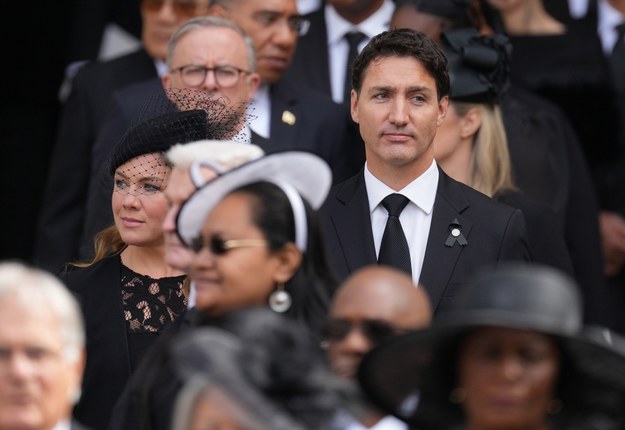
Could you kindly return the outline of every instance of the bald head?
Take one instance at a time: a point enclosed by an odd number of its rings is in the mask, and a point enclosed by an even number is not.
[[[392,268],[376,265],[363,268],[353,273],[337,290],[332,300],[328,316],[326,336],[330,366],[337,375],[347,378],[353,378],[362,357],[381,341],[398,333],[422,328],[430,324],[432,313],[429,300],[423,288],[417,288],[409,275]]]
[[[418,288],[414,285],[410,276],[398,270],[388,267],[375,265],[362,268],[351,275],[339,288],[336,292],[331,305],[330,315],[341,314],[348,312],[355,312],[370,319],[379,319],[388,322],[401,329],[417,329],[429,325],[432,315],[429,300],[423,288]]]

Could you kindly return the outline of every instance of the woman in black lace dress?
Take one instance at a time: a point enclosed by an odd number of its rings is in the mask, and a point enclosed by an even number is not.
[[[95,429],[105,428],[114,404],[130,376],[137,367],[147,350],[162,331],[185,311],[187,304],[185,274],[168,266],[165,261],[162,224],[169,207],[163,192],[167,185],[171,168],[166,161],[164,152],[174,143],[205,138],[207,119],[205,111],[195,110],[163,115],[138,124],[127,132],[111,155],[110,172],[113,177],[112,208],[114,216],[114,224],[100,232],[95,239],[95,256],[91,261],[72,263],[62,276],[68,286],[80,300],[86,320],[87,334],[87,360],[82,389],[82,398],[74,411],[77,418]]]

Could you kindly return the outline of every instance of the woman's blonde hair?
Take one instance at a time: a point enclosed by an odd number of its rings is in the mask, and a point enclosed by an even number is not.
[[[491,197],[501,192],[515,190],[517,189],[513,181],[512,169],[506,133],[500,107],[494,104],[459,102],[452,102],[456,113],[462,118],[473,108],[479,109],[482,117],[482,123],[474,137],[469,186]]]

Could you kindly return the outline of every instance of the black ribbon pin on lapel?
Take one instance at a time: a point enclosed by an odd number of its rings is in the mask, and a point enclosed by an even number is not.
[[[453,247],[456,242],[461,246],[467,245],[468,243],[461,230],[461,226],[456,217],[449,226],[450,234],[445,242],[445,246],[449,247]]]

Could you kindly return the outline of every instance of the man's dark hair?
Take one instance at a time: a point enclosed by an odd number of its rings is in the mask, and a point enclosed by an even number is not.
[[[447,61],[444,51],[430,38],[424,33],[409,29],[397,29],[380,33],[371,39],[354,61],[352,69],[352,87],[359,95],[366,70],[371,63],[378,58],[399,57],[411,57],[419,61],[434,79],[436,83],[438,100],[449,94],[450,88]]]

